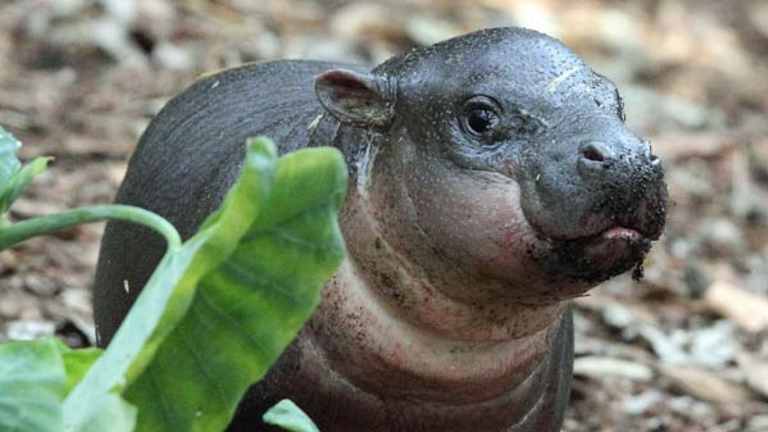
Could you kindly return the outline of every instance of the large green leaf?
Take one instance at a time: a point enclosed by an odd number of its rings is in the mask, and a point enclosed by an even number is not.
[[[105,352],[93,364],[83,379],[68,395],[64,403],[64,426],[67,431],[89,431],[108,426],[115,431],[131,431],[136,412],[126,401],[138,408],[138,430],[220,430],[225,427],[248,386],[262,377],[311,314],[319,299],[319,290],[343,259],[344,246],[336,220],[346,187],[346,171],[341,154],[333,149],[306,149],[277,160],[275,149],[270,140],[250,140],[241,176],[226,197],[222,207],[203,224],[203,228],[180,248],[168,251]]]
[[[200,279],[231,255],[257,214],[273,183],[276,154],[274,146],[269,140],[254,140],[249,144],[245,162],[240,176],[215,217],[216,221],[197,233],[179,249],[169,251],[159,264],[109,346],[93,365],[82,381],[69,393],[64,403],[64,424],[67,431],[82,431],[95,424],[109,424],[110,418],[126,416],[123,412],[113,412],[114,408],[122,411],[126,407],[117,398],[147,367],[161,343],[177,325],[190,306]],[[144,409],[144,403],[154,403],[151,399],[139,401],[138,408]]]
[[[249,224],[235,251],[215,269],[203,277],[189,312],[159,349],[152,363],[129,389],[126,398],[139,407],[139,430],[192,431],[215,431],[224,429],[249,385],[259,380],[295,336],[318,303],[322,286],[335,271],[343,258],[344,247],[337,221],[337,214],[346,189],[346,169],[341,154],[334,149],[305,149],[280,158],[272,192],[255,221]],[[226,213],[210,218],[207,227],[232,223],[224,220]],[[253,202],[254,197],[243,197]]]
[[[170,247],[106,351],[68,349],[59,342],[15,343],[0,346],[0,430],[62,430],[82,432],[98,431],[131,432],[138,424],[138,430],[221,430],[226,426],[247,386],[261,378],[298,331],[319,301],[320,288],[342,260],[344,249],[336,218],[346,187],[346,171],[341,154],[333,149],[307,149],[277,160],[274,145],[266,139],[250,140],[242,172],[220,209],[205,222],[202,229],[186,243]],[[8,168],[6,179],[22,174],[15,165],[15,175]]]
[[[23,341],[0,344],[0,431],[15,431],[60,432],[62,428],[62,412],[61,403],[66,391],[66,378],[64,364],[56,341],[50,338],[36,341]]]

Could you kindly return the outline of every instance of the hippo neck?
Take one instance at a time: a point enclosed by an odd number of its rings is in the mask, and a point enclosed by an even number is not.
[[[561,303],[528,304],[511,297],[487,295],[498,291],[499,281],[486,279],[466,272],[432,250],[422,247],[430,242],[423,230],[406,220],[402,223],[396,220],[383,221],[386,204],[372,202],[369,192],[377,157],[377,149],[382,146],[399,144],[394,142],[382,142],[387,139],[374,132],[341,128],[338,141],[358,143],[355,149],[343,148],[351,173],[349,192],[340,219],[349,252],[351,268],[358,270],[357,276],[348,275],[349,284],[364,287],[369,291],[368,295],[378,300],[382,308],[400,321],[404,320],[423,331],[444,339],[472,343],[500,342],[526,338],[538,334],[553,323],[561,313],[563,307]],[[397,190],[401,186],[396,179],[387,179],[387,188],[394,195],[410,200],[409,192]],[[516,292],[536,291],[533,286],[507,286],[505,291]],[[449,295],[458,291],[478,293],[469,301]],[[441,263],[427,268],[417,262]],[[412,207],[404,212],[417,212]]]
[[[321,306],[299,340],[304,387],[313,388],[325,398],[300,401],[320,414],[319,423],[330,430],[411,431],[417,430],[488,431],[532,432],[557,430],[568,393],[572,331],[569,323],[559,315],[551,325],[533,334],[503,341],[471,342],[446,339],[432,332],[397,319],[366,285],[353,261],[347,260],[326,288]]]
[[[320,415],[320,421],[333,430],[410,431],[414,430],[495,431],[525,432],[557,430],[561,408],[567,398],[571,365],[566,359],[570,354],[571,328],[560,315],[548,326],[535,333],[502,341],[464,341],[448,339],[393,316],[387,305],[367,287],[355,262],[347,260],[325,289],[323,302],[300,340],[305,384],[326,396],[326,400],[305,402],[308,406],[332,416]]]

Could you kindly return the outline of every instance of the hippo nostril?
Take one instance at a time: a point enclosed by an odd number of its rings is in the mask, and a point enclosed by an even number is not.
[[[584,157],[590,160],[595,161],[601,162],[604,161],[604,156],[595,148],[590,146],[586,149],[584,149],[582,153]]]
[[[580,154],[583,159],[594,162],[605,162],[606,160],[611,158],[611,152],[604,143],[595,141],[590,141],[582,144],[579,149]]]

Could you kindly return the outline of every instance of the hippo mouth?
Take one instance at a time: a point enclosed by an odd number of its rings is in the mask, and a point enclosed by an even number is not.
[[[637,279],[642,278],[642,263],[645,256],[651,248],[651,243],[660,236],[660,231],[649,232],[635,227],[614,224],[594,234],[566,239],[550,239],[546,241],[549,247],[540,253],[534,252],[534,259],[538,261],[544,271],[551,275],[594,284],[602,282],[610,278],[634,269],[633,277]]]
[[[627,184],[611,183],[600,192],[603,198],[586,207],[580,207],[576,204],[571,208],[554,206],[554,210],[526,213],[535,217],[527,219],[542,242],[533,252],[533,257],[539,264],[542,270],[554,278],[564,278],[593,285],[628,271],[634,268],[633,278],[642,279],[642,265],[645,255],[649,252],[652,242],[659,239],[665,226],[667,197],[666,187],[659,172],[650,178],[632,181]]]
[[[593,270],[607,270],[611,277],[614,272],[622,273],[637,265],[643,258],[650,248],[652,239],[643,235],[637,230],[620,226],[614,226],[594,236],[581,240],[582,245],[580,248],[584,258],[588,261]]]
[[[661,194],[657,199],[640,199],[635,205],[620,211],[615,207],[611,209],[604,206],[597,207],[580,221],[581,232],[566,236],[558,236],[534,226],[544,244],[543,247],[533,249],[533,257],[545,272],[553,277],[569,279],[594,285],[610,278],[634,269],[633,276],[636,280],[642,278],[642,267],[643,259],[650,250],[652,242],[660,238],[665,224],[666,204],[665,195]]]

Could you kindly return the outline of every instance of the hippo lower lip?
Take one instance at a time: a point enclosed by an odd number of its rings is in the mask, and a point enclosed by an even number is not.
[[[612,228],[607,230],[601,234],[600,238],[607,240],[616,240],[620,239],[630,241],[634,241],[638,240],[642,237],[640,233],[636,230],[619,226]]]
[[[553,242],[560,243],[566,242],[597,243],[609,241],[624,240],[630,242],[635,242],[643,239],[652,240],[656,240],[660,234],[655,232],[651,233],[642,231],[639,227],[634,229],[634,224],[618,222],[620,223],[610,225],[606,228],[602,228],[593,232],[571,237],[560,237],[548,235],[540,228],[534,225],[534,229],[538,232],[542,234],[543,238]],[[600,224],[599,218],[594,224]]]
[[[585,257],[591,259],[594,266],[598,268],[609,269],[629,256],[632,256],[635,249],[642,246],[643,241],[648,242],[642,234],[636,230],[620,226],[616,226],[608,229],[599,234],[592,239],[587,241],[584,248]]]
[[[568,240],[555,240],[551,242],[550,255],[545,258],[539,257],[539,261],[545,270],[551,274],[591,283],[598,283],[625,272],[640,264],[651,246],[651,239],[636,229],[618,225],[614,225],[596,234]]]

